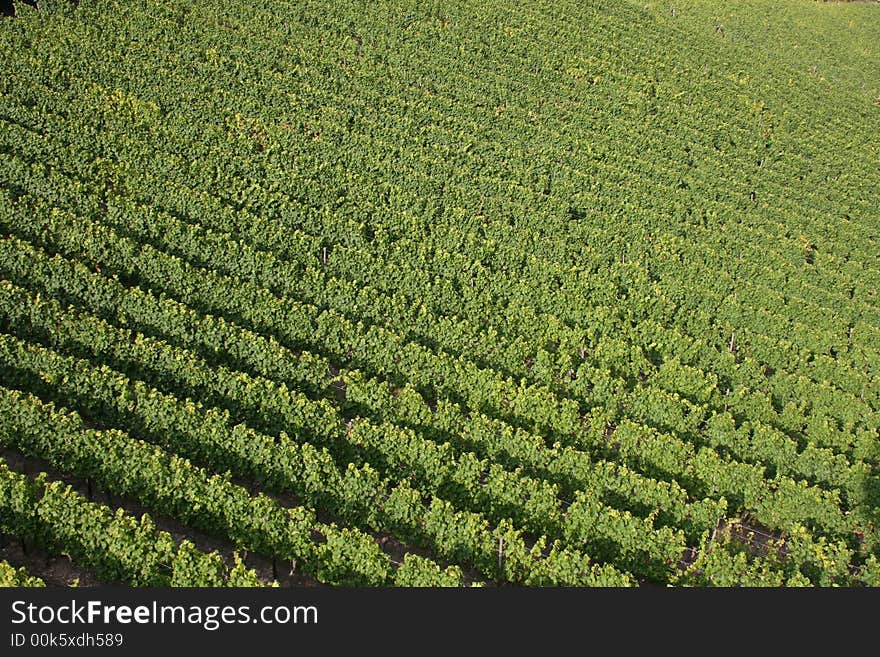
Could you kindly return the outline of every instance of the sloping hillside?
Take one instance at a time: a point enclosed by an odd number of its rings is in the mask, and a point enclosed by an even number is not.
[[[42,574],[11,548],[15,536],[39,556],[63,553],[98,580],[157,585],[270,581],[340,585],[679,585],[875,585],[880,583],[880,64],[880,6],[873,4],[666,2],[271,1],[84,2],[26,7],[0,21],[0,443],[9,466],[0,473],[0,558]],[[75,523],[114,535],[124,558],[70,529]]]

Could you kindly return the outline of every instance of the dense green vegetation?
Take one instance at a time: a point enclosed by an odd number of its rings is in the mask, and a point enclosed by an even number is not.
[[[5,561],[0,561],[0,587],[44,587],[45,585],[42,579],[29,575],[25,568],[15,568]]]
[[[122,2],[57,0],[0,20],[0,449],[52,470],[35,478],[0,464],[0,531],[34,550],[67,554],[102,580],[155,585],[260,583],[240,555],[260,555],[320,583],[346,586],[579,585],[878,585],[880,576],[880,5],[801,2],[539,2],[212,0]],[[93,486],[221,541],[229,549],[207,553],[126,512],[89,500]],[[32,582],[25,573],[3,566],[0,582]]]

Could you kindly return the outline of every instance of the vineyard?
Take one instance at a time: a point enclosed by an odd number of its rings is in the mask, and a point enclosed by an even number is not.
[[[784,0],[641,2],[466,0],[228,0],[46,0],[0,21],[0,585],[275,586],[880,586],[880,4]]]

